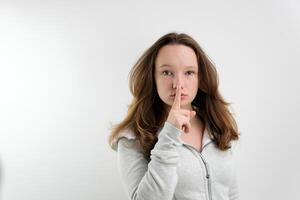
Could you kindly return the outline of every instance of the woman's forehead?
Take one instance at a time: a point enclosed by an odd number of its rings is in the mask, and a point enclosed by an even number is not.
[[[162,67],[174,67],[178,66],[186,68],[189,67],[191,68],[196,67],[197,69],[197,58],[195,53],[193,49],[187,46],[183,45],[167,45],[163,47],[160,50],[156,59],[156,63],[157,67],[161,68]]]

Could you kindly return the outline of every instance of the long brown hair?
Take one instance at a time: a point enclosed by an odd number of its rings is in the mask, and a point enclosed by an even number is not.
[[[165,109],[164,103],[159,97],[156,88],[154,76],[155,68],[155,61],[159,51],[163,46],[173,44],[181,44],[192,48],[196,55],[198,63],[199,71],[198,75],[199,79],[199,86],[197,94],[192,103],[193,108],[195,108],[197,115],[209,129],[213,137],[213,141],[219,149],[225,151],[231,147],[230,141],[240,139],[236,122],[228,108],[231,103],[225,101],[218,90],[218,77],[216,69],[209,57],[205,53],[197,42],[191,37],[184,33],[171,32],[161,37],[148,49],[147,49],[137,61],[129,73],[130,77],[129,82],[130,86],[130,90],[133,96],[132,102],[129,104],[127,114],[124,120],[114,126],[108,140],[110,145],[113,150],[113,141],[117,139],[122,131],[129,130],[135,135],[146,159],[150,161],[150,153],[158,139],[157,136],[157,131],[163,126],[168,114]]]

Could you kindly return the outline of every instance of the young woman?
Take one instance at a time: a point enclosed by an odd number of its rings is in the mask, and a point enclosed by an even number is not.
[[[237,130],[237,125],[228,108],[230,104],[225,101],[218,90],[218,78],[216,69],[197,42],[187,34],[171,32],[161,37],[140,57],[130,72],[130,88],[133,98],[128,110],[128,114],[122,122],[114,127],[109,138],[109,143],[113,150],[117,151],[119,172],[129,199],[134,200],[234,200],[239,198],[237,179],[233,164],[231,144],[233,140],[238,140],[240,135]]]

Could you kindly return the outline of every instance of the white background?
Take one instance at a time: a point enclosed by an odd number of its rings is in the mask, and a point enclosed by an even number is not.
[[[130,69],[141,54],[162,35],[172,31],[188,33],[197,40],[216,65],[219,75],[221,95],[230,102],[242,136],[236,147],[236,159],[241,198],[245,200],[260,199],[300,199],[299,183],[300,175],[299,136],[300,68],[300,4],[298,0],[214,1],[120,1],[46,1],[6,1],[0,2],[0,182],[1,200],[67,200],[126,199],[117,166],[116,153],[108,146],[109,125],[119,122],[125,115],[131,99],[128,84],[128,74]]]

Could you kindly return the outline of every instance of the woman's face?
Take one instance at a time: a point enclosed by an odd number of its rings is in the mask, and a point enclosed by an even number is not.
[[[198,89],[198,65],[196,55],[193,49],[187,46],[179,44],[173,44],[164,46],[159,50],[155,63],[155,81],[158,94],[161,100],[166,104],[168,109],[173,105],[174,99],[175,98],[170,95],[174,95],[176,90],[176,85],[181,85],[181,94],[186,96],[181,96],[181,107],[192,111],[191,104],[197,93]]]

